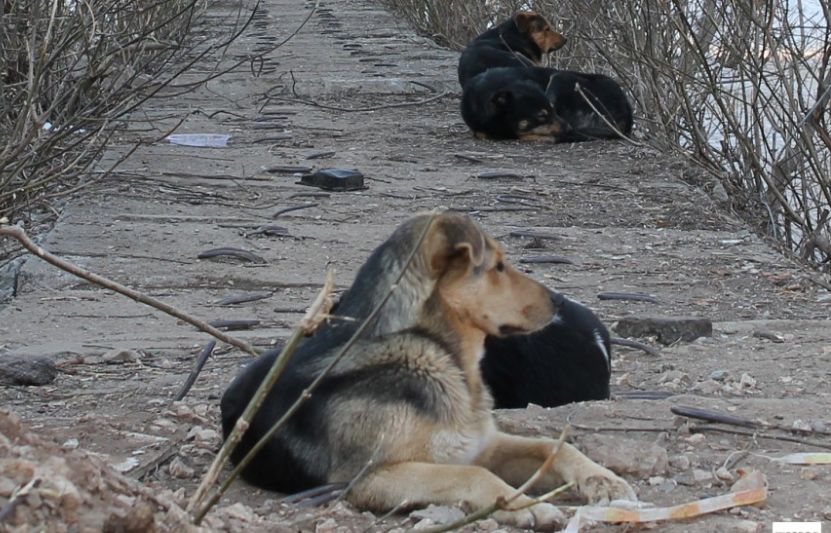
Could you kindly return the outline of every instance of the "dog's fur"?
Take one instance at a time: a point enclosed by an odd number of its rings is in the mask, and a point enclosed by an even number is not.
[[[499,68],[492,69],[473,78],[466,86],[462,94],[461,111],[463,119],[478,138],[487,139],[555,139],[564,132],[561,131],[562,123],[556,119],[554,108],[545,92],[541,90],[536,80],[528,77],[514,81],[508,81],[504,78],[508,71],[524,72],[524,68]]]
[[[563,35],[553,30],[551,24],[542,16],[532,11],[522,11],[516,13],[511,19],[484,32],[471,41],[461,54],[458,69],[459,84],[464,88],[469,80],[488,69],[497,67],[542,65],[542,56],[562,47],[567,42]]]
[[[463,92],[462,104],[462,117],[477,137],[497,139],[553,137],[557,142],[573,142],[590,140],[620,138],[619,132],[627,136],[631,131],[633,123],[632,108],[621,86],[610,77],[599,74],[586,74],[540,67],[501,67],[487,70],[470,81]],[[605,119],[597,114],[577,90],[578,85]]]
[[[593,312],[585,306],[567,298],[563,299],[551,324],[532,334],[503,337],[487,336],[485,343],[485,353],[481,365],[484,380],[491,392],[496,408],[524,408],[530,403],[546,407],[553,407],[573,402],[609,399],[611,345],[608,330]]]
[[[351,481],[365,469],[346,497],[357,507],[381,512],[402,505],[451,504],[463,501],[477,509],[508,496],[543,463],[556,444],[552,439],[519,437],[497,431],[491,414],[492,400],[482,381],[479,365],[486,336],[535,331],[548,324],[557,311],[548,289],[508,266],[499,245],[467,217],[446,212],[433,219],[423,214],[404,223],[370,257],[339,304],[338,314],[356,318],[357,322],[336,320],[324,325],[298,349],[231,458],[237,462],[298,397],[333,357],[385,294],[420,235],[427,229],[423,244],[379,317],[276,436],[264,447],[242,476],[258,486],[283,492],[299,491],[318,484]],[[536,487],[547,491],[569,480],[591,501],[636,497],[627,483],[566,443]],[[225,392],[221,406],[224,433],[228,434],[277,354],[273,351],[246,367]],[[497,512],[496,519],[522,527],[550,527],[562,517],[558,510],[549,504],[536,504],[526,509]],[[513,500],[517,507],[531,502],[528,496]]]

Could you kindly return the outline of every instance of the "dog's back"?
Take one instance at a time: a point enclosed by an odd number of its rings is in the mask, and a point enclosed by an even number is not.
[[[477,75],[491,68],[504,67],[518,67],[540,65],[543,55],[564,46],[566,40],[563,35],[553,30],[546,19],[535,12],[518,12],[510,19],[484,32],[471,41],[461,54],[458,67],[459,84],[464,88],[468,82]]]
[[[563,134],[557,140],[561,142],[575,142],[599,139],[614,139],[631,132],[633,124],[633,110],[624,91],[618,82],[606,75],[539,68],[547,74],[546,92],[557,114],[567,126]],[[578,85],[583,94],[578,91]],[[598,110],[603,116],[598,115]],[[586,101],[587,97],[591,104]]]
[[[553,322],[542,330],[528,335],[500,338],[488,337],[485,344],[486,352],[481,364],[484,380],[491,390],[496,408],[524,408],[530,403],[550,407],[581,401],[609,399],[609,391],[611,346],[608,330],[591,310],[579,303],[565,298]]]

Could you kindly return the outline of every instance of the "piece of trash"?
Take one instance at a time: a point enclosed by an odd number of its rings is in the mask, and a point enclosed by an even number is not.
[[[533,175],[527,175],[509,171],[491,171],[487,172],[484,172],[474,176],[475,178],[487,180],[494,179],[515,179],[519,180],[529,178],[533,179],[536,177]]]
[[[226,147],[231,136],[228,134],[213,134],[206,133],[202,134],[171,134],[167,136],[167,140],[172,144],[197,147]]]
[[[802,465],[831,465],[831,453],[823,452],[792,453],[781,457],[771,457],[770,459],[777,462],[782,462],[787,464]]]
[[[357,170],[353,169],[335,168],[325,168],[309,174],[305,174],[301,177],[300,184],[316,187],[326,190],[346,191],[359,190],[365,189],[363,174]]]
[[[138,466],[140,463],[139,459],[133,457],[129,457],[121,463],[111,465],[114,469],[121,473],[126,473]]]
[[[197,256],[198,259],[211,259],[219,257],[234,257],[249,262],[260,264],[267,264],[266,260],[260,256],[246,250],[230,247],[221,247],[200,252]]]
[[[750,471],[745,473],[738,483],[746,481],[751,483],[741,486],[742,490],[669,507],[658,507],[634,509],[621,507],[613,507],[587,506],[579,507],[565,529],[563,533],[578,533],[582,524],[592,521],[618,523],[640,523],[691,518],[735,507],[750,505],[764,501],[767,497],[767,489],[766,480],[763,474],[757,471]]]
[[[223,306],[230,305],[234,305],[251,302],[268,298],[275,294],[271,291],[258,291],[254,292],[239,293],[230,295],[216,302],[215,305]]]
[[[304,166],[278,165],[272,165],[270,166],[263,167],[264,171],[271,174],[286,174],[309,173],[314,169],[312,167]]]
[[[260,324],[260,321],[256,319],[221,319],[208,322],[213,327],[221,330],[234,331],[246,330],[254,328]]]

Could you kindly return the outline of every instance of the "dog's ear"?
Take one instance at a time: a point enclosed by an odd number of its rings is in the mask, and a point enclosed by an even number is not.
[[[528,34],[534,31],[541,31],[541,22],[544,23],[545,19],[537,13],[533,11],[521,11],[514,14],[513,19],[514,23],[520,32],[524,34]]]
[[[491,101],[497,108],[504,108],[511,104],[513,100],[513,94],[509,91],[498,91],[492,96]]]
[[[485,234],[473,220],[466,216],[452,213],[443,213],[436,218],[425,240],[425,247],[430,267],[435,277],[440,277],[454,260],[464,260],[474,267],[480,266],[484,263],[486,244]]]

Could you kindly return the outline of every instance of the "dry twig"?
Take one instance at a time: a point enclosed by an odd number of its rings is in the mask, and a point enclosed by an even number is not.
[[[28,237],[23,229],[17,226],[0,226],[0,236],[8,236],[17,240],[29,251],[40,258],[58,268],[96,285],[123,295],[135,301],[148,305],[165,313],[188,323],[220,340],[252,355],[259,355],[259,351],[245,341],[232,337],[203,321],[145,294],[93,273],[87,271],[50,253],[39,246]]]
[[[188,504],[188,511],[192,511],[198,507],[218,478],[221,470],[225,465],[234,449],[240,442],[251,421],[256,414],[271,389],[284,369],[303,337],[311,333],[308,328],[309,324],[318,323],[318,315],[328,313],[329,309],[327,305],[331,306],[331,293],[334,288],[334,280],[333,273],[329,269],[322,288],[313,304],[309,309],[305,316],[286,343],[231,431]],[[210,502],[196,514],[194,522],[198,525],[212,506]]]

